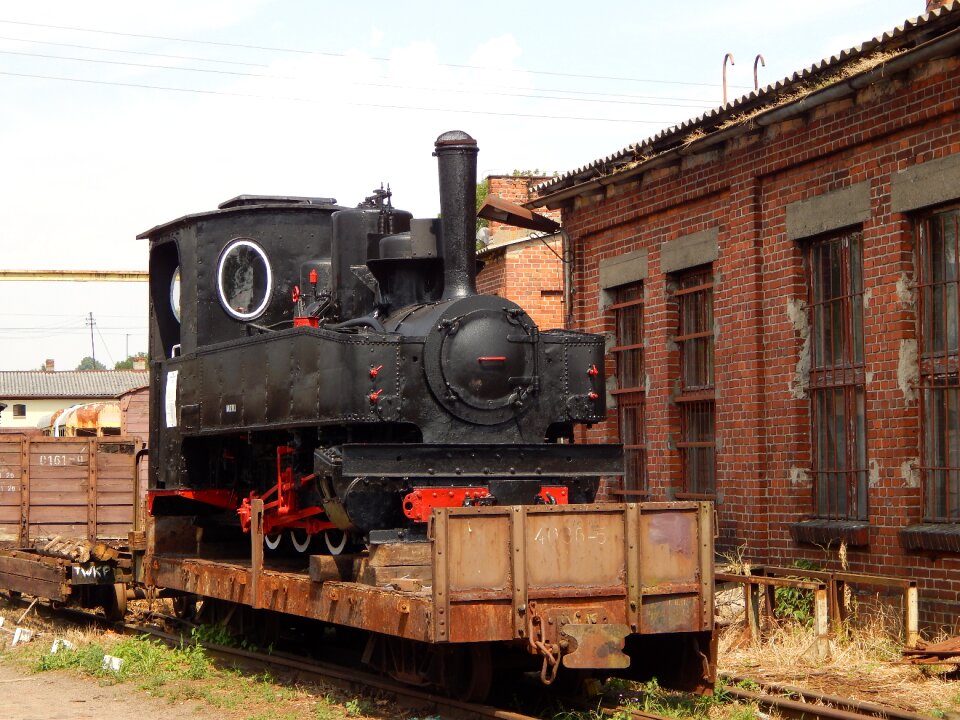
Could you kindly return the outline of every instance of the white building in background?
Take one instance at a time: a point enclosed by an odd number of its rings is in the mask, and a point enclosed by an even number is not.
[[[0,402],[8,405],[0,417],[0,431],[21,430],[35,430],[49,426],[51,418],[59,411],[78,406],[117,400],[129,391],[149,385],[149,376],[145,370],[55,371],[48,360],[47,369],[35,371],[0,371]]]

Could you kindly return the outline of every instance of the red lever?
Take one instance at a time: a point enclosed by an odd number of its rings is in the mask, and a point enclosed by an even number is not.
[[[588,370],[587,373],[588,376],[593,377],[597,376],[599,374],[599,370],[595,364],[592,364]]]
[[[478,362],[506,362],[507,357],[503,356],[478,356]]]
[[[379,389],[369,394],[368,398],[372,405],[378,402],[380,396],[383,392],[383,389]]]
[[[369,371],[369,375],[372,380],[376,378],[383,367],[383,364],[375,367],[371,367]]]

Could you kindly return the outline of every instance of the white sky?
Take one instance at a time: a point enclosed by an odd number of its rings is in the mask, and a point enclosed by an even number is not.
[[[353,206],[382,182],[392,185],[395,205],[426,218],[439,210],[433,140],[445,130],[464,129],[478,139],[480,176],[527,168],[561,172],[573,169],[721,104],[721,59],[730,51],[736,60],[728,74],[731,98],[752,89],[753,57],[762,52],[761,87],[892,28],[924,11],[924,0],[689,0],[685,3],[610,0],[603,2],[508,3],[497,0],[460,6],[447,1],[336,3],[314,0],[168,0],[162,2],[48,0],[42,3],[0,2],[0,269],[146,269],[147,247],[135,234],[181,215],[214,209],[219,202],[242,193],[330,196]],[[38,369],[45,358],[54,358],[58,369],[73,369],[91,349],[86,313],[94,313],[96,357],[108,365],[146,347],[146,287],[129,283],[0,283],[0,370]]]

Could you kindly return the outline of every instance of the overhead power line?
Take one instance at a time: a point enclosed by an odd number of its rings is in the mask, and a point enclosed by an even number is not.
[[[340,58],[351,57],[346,53],[286,47],[258,45],[153,35],[70,26],[57,25],[0,19],[0,24],[34,27],[125,37],[202,45],[305,55],[315,55]],[[482,70],[494,70],[500,72],[513,72],[558,77],[565,77],[594,80],[608,80],[624,82],[647,83],[709,87],[716,88],[718,84],[683,81],[676,81],[651,78],[643,78],[572,73],[542,70],[530,70],[519,68],[506,68],[456,63],[435,63],[440,66],[459,69]],[[389,57],[372,56],[368,59],[383,62],[393,62]]]
[[[678,120],[650,120],[573,116],[447,108],[366,102],[342,101],[345,106],[429,112],[444,112],[474,115],[532,118],[537,119],[582,121],[612,123],[667,125],[677,124]],[[135,83],[97,80],[1,71],[0,75],[15,77],[50,80],[65,82],[189,93],[193,94],[318,104],[330,106],[330,98],[319,99],[263,95],[192,88],[184,88]]]
[[[80,318],[81,316],[76,313],[66,314],[60,314],[43,312],[27,313],[14,313],[3,311],[0,315],[0,317],[31,317],[54,318]],[[114,315],[98,313],[98,317],[121,318],[141,318],[141,314]]]
[[[37,40],[4,36],[0,36],[0,40],[33,44],[108,52],[130,55],[138,55],[171,59],[190,60],[214,63],[267,68],[268,64],[209,58],[205,57],[158,53],[143,51],[138,51],[70,43]]]
[[[270,68],[268,64],[215,59],[196,56],[177,55],[118,49],[106,47],[38,40],[5,36],[0,36],[0,40],[4,40],[28,44],[71,48],[124,54],[128,55],[188,60],[255,67]],[[509,85],[485,83],[472,83],[473,88],[496,88],[500,90],[517,90],[590,96],[609,98],[625,98],[639,100],[654,100],[701,103],[714,101],[708,99],[689,97],[676,97],[656,95],[641,95],[630,93],[622,93],[543,87],[532,87],[520,85]],[[290,79],[285,76],[251,74],[252,77],[260,77]],[[376,79],[388,80],[389,76],[379,74]],[[41,57],[59,58],[59,56],[37,55]],[[166,66],[145,65],[145,67],[155,67],[162,68]],[[187,69],[181,66],[173,66],[179,70]],[[396,85],[392,87],[408,87]],[[459,92],[471,92],[465,90]]]
[[[46,54],[7,50],[0,50],[0,54],[28,57],[32,57],[83,62],[155,69],[183,71],[270,79],[297,80],[293,77],[258,73],[223,70],[208,68],[197,68],[169,65],[159,65],[146,63],[67,56],[61,56]]]
[[[361,82],[351,81],[351,85],[380,88],[445,93],[554,100],[565,102],[582,102],[600,104],[612,104],[692,108],[704,107],[705,101],[695,105],[671,103],[591,98],[561,97],[532,93],[510,93],[470,89],[421,87],[400,84]],[[0,54],[101,64],[128,66],[155,69],[205,73],[261,78],[288,80],[295,81],[295,77],[200,68],[160,65],[99,59],[64,56],[4,50],[0,50]]]

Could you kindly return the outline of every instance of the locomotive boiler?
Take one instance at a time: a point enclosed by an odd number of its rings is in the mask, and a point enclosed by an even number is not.
[[[151,358],[151,514],[232,517],[248,530],[252,500],[263,500],[265,543],[274,548],[287,533],[301,553],[320,538],[335,555],[352,541],[385,542],[422,537],[433,507],[592,503],[601,476],[623,471],[620,446],[574,444],[574,427],[605,419],[604,348],[601,336],[539,327],[523,309],[506,298],[477,294],[475,238],[476,141],[457,130],[436,139],[441,211],[439,219],[417,219],[392,205],[391,191],[381,189],[354,208],[341,207],[333,198],[238,196],[210,212],[185,216],[140,235],[150,240]]]

